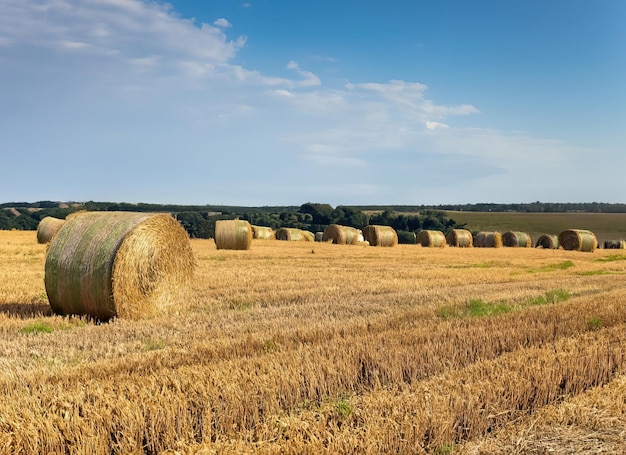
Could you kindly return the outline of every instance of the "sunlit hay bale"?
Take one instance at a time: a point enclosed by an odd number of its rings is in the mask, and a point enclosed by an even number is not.
[[[502,238],[502,234],[497,231],[482,231],[477,233],[473,243],[475,247],[497,248],[501,248],[503,245]]]
[[[252,231],[252,227],[248,221],[242,220],[217,220],[215,226],[215,243],[218,250],[222,249],[235,250],[247,250],[251,247],[253,235]]]
[[[54,236],[63,225],[65,222],[65,220],[49,216],[46,216],[39,222],[37,230],[37,242],[40,244],[46,244],[50,242]]]
[[[443,232],[435,230],[423,230],[418,232],[416,240],[422,247],[437,247],[442,248],[446,246],[446,238]]]
[[[67,219],[50,244],[45,261],[45,286],[50,306],[55,313],[65,315],[89,315],[103,321],[114,317],[137,319],[163,313],[175,308],[180,308],[188,299],[195,262],[188,235],[182,226],[168,214],[121,212],[86,212]]]
[[[502,242],[504,247],[532,247],[532,239],[530,234],[524,232],[516,231],[506,231],[502,236]]]
[[[393,227],[380,225],[369,225],[364,227],[362,231],[365,242],[366,240],[371,246],[392,247],[398,245],[398,237],[397,233]]]
[[[357,245],[359,241],[359,230],[352,227],[335,224],[330,224],[325,230],[323,236],[323,241],[331,242],[334,244]]]
[[[451,229],[446,236],[446,240],[448,245],[454,247],[469,248],[473,247],[473,238],[471,232],[467,230],[463,229]]]
[[[275,233],[275,237],[277,240],[290,241],[300,241],[313,242],[315,239],[314,234],[308,231],[295,228],[278,228]]]
[[[317,232],[315,232],[314,236],[314,240],[317,242],[322,242],[323,240],[323,232],[321,231]]]
[[[558,249],[559,245],[558,240],[558,236],[549,234],[542,234],[537,240],[535,246],[536,248],[553,249]]]
[[[273,239],[275,238],[275,234],[273,229],[269,227],[261,226],[256,226],[252,225],[253,238],[255,239],[268,240]]]
[[[606,240],[605,242],[604,240],[603,248],[606,249],[625,249],[626,247],[626,241],[622,240]]]
[[[559,244],[563,249],[568,250],[587,252],[593,252],[598,246],[597,238],[593,232],[587,230],[571,229],[560,232],[558,239]]]

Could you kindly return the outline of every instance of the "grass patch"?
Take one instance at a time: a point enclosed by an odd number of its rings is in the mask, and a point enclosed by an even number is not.
[[[581,272],[577,275],[583,276],[587,276],[604,275],[611,274],[614,272],[610,272],[605,270],[595,270],[591,271]]]
[[[602,328],[603,324],[602,320],[598,317],[594,316],[589,319],[586,323],[588,327],[592,330],[598,330]]]
[[[626,255],[619,254],[615,254],[613,255],[608,255],[610,256],[595,259],[594,262],[613,262],[626,260]]]
[[[345,398],[342,398],[336,402],[336,409],[339,416],[343,418],[345,418],[351,415],[353,411],[352,405],[351,405],[350,401]]]
[[[41,333],[52,333],[55,329],[50,324],[43,322],[35,322],[24,327],[19,331],[24,334]]]
[[[444,306],[437,309],[436,314],[443,319],[455,318],[495,316],[507,313],[530,306],[552,304],[568,300],[571,296],[570,292],[563,290],[551,290],[540,296],[530,298],[517,304],[511,304],[500,302],[485,302],[481,299],[470,299],[467,304],[459,306]]]
[[[574,267],[574,263],[570,259],[560,263],[546,265],[537,269],[529,269],[528,271],[531,273],[538,273],[551,272],[559,270],[565,270]]]
[[[165,347],[165,342],[161,340],[157,340],[150,338],[145,339],[143,345],[143,349],[145,352],[152,351],[162,349]]]

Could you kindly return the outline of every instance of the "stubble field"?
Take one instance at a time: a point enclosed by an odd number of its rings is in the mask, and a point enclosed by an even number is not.
[[[22,454],[43,453],[177,453],[344,454],[413,453],[622,453],[626,446],[626,291],[622,281],[626,272],[626,255],[617,250],[598,250],[593,253],[514,248],[432,249],[409,245],[386,248],[255,240],[250,251],[217,250],[212,240],[191,240],[197,264],[192,300],[181,306],[176,314],[139,321],[115,320],[101,325],[85,318],[52,316],[44,289],[45,245],[37,245],[35,232],[0,232],[0,453]]]

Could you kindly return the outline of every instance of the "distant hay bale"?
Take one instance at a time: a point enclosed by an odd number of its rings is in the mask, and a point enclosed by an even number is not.
[[[587,252],[593,252],[598,246],[598,242],[594,233],[588,230],[570,229],[561,232],[558,237],[559,244],[563,249],[567,250]]]
[[[463,229],[452,229],[446,236],[446,240],[448,245],[454,247],[469,248],[473,247],[473,238],[471,232],[467,230]]]
[[[325,230],[323,236],[323,241],[331,242],[334,244],[339,244],[354,245],[358,244],[360,231],[356,228],[334,224],[330,224]]]
[[[438,247],[442,248],[446,246],[446,238],[442,231],[435,230],[423,230],[418,232],[416,240],[417,240],[417,243],[424,247]]]
[[[49,216],[46,216],[39,222],[37,230],[37,240],[39,244],[46,244],[50,242],[54,236],[63,225],[65,222],[65,220]]]
[[[277,240],[290,241],[301,241],[312,242],[316,239],[313,233],[308,231],[294,228],[279,228],[275,233],[275,237]]]
[[[67,219],[50,243],[45,262],[45,286],[50,306],[55,313],[65,315],[89,315],[103,321],[115,317],[134,319],[151,316],[178,307],[187,300],[193,274],[195,262],[187,233],[177,221],[167,214],[124,212],[85,212]]]
[[[606,240],[605,242],[604,240],[603,248],[606,249],[626,249],[626,241],[624,240]]]
[[[553,249],[558,249],[559,246],[558,237],[557,235],[546,234],[542,234],[537,240],[535,246],[536,248]]]
[[[222,249],[235,250],[247,250],[251,248],[253,234],[252,231],[252,227],[248,221],[242,220],[217,220],[215,226],[215,243],[218,250]]]
[[[482,231],[477,233],[475,237],[473,242],[475,247],[494,248],[499,248],[503,246],[502,238],[502,234],[497,231]]]
[[[314,240],[317,242],[322,242],[323,240],[323,231],[317,231],[319,232],[315,232],[314,236]]]
[[[369,242],[369,245],[373,246],[388,247],[392,247],[398,245],[398,236],[396,231],[392,226],[376,225],[368,225],[363,228],[362,233],[365,241]]]
[[[522,247],[524,248],[532,246],[532,239],[530,234],[524,232],[516,231],[506,231],[502,236],[502,242],[504,247]]]
[[[275,238],[275,233],[273,229],[269,227],[262,226],[258,226],[252,225],[253,239],[268,240]]]

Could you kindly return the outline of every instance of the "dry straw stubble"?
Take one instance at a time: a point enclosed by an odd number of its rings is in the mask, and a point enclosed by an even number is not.
[[[121,212],[87,212],[69,218],[51,242],[45,261],[45,286],[51,308],[56,314],[71,315],[89,315],[98,319],[105,320],[115,317],[134,319],[152,316],[184,305],[192,280],[195,262],[188,235],[181,225],[168,214]]]
[[[215,226],[215,242],[217,249],[242,250],[246,250],[250,249],[252,243],[253,233],[252,227],[248,221],[242,220],[217,220]]]
[[[398,245],[398,237],[394,228],[389,226],[377,225],[368,225],[363,228],[362,233],[365,241],[369,242],[370,246],[392,247]]]

